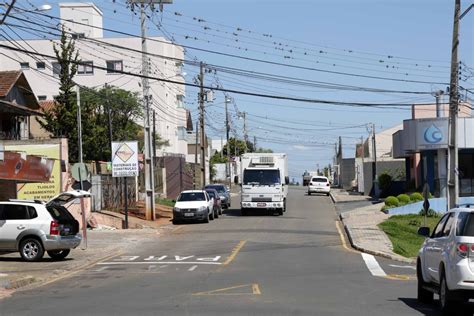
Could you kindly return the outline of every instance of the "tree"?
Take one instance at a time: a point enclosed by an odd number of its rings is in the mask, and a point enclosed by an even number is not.
[[[81,100],[83,131],[83,152],[85,160],[108,161],[111,159],[110,142],[109,119],[110,119],[112,135],[112,141],[121,141],[132,140],[143,141],[143,133],[141,127],[135,122],[142,119],[143,112],[139,98],[137,93],[133,93],[125,90],[109,86],[99,89],[81,89]]]
[[[69,139],[69,159],[72,161],[77,161],[78,157],[77,134],[77,115],[76,94],[74,91],[75,84],[73,79],[77,72],[77,65],[79,61],[79,55],[75,47],[75,41],[67,37],[63,26],[59,45],[54,42],[53,47],[58,65],[60,85],[59,90],[59,94],[56,98],[54,106],[49,110],[44,110],[44,116],[38,121],[42,128],[51,133],[55,137],[64,137]]]
[[[273,153],[273,150],[271,149],[262,148],[258,148],[255,152],[260,153]]]

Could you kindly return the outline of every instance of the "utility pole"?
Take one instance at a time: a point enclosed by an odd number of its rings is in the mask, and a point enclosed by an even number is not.
[[[378,195],[378,189],[377,170],[377,159],[376,144],[375,129],[375,125],[376,124],[372,123],[372,141],[373,161],[372,165],[373,181],[373,193],[376,198]]]
[[[206,184],[205,161],[205,144],[204,121],[204,65],[201,61],[200,66],[200,73],[199,77],[200,85],[199,99],[200,115],[200,123],[201,139],[200,143],[201,151],[201,162],[202,186],[203,188]]]
[[[246,153],[248,148],[247,147],[248,138],[247,131],[246,117],[246,113],[244,110],[243,115],[244,122],[243,126],[244,134],[245,150],[245,154]]]
[[[76,92],[77,110],[77,114],[78,134],[78,155],[79,163],[83,164],[83,160],[82,139],[82,122],[81,107],[80,92],[80,88],[77,84],[76,88]],[[80,187],[82,191],[83,189],[83,179],[80,179]],[[79,174],[80,176],[80,171]]]
[[[230,101],[226,95],[225,97],[225,109],[226,129],[226,143],[227,153],[226,172],[226,179],[228,176],[229,180],[229,189],[231,186],[232,181],[231,178],[230,157],[230,151],[229,138],[230,128],[229,123],[228,106],[228,102]]]
[[[439,185],[439,191],[440,197],[447,197],[446,186],[446,176],[447,172],[446,155],[446,148],[441,148],[437,150],[438,177]],[[440,119],[443,115],[441,107],[440,98],[445,92],[442,90],[437,90],[434,94],[436,101],[436,117]]]
[[[152,157],[152,138],[150,126],[149,82],[148,81],[148,62],[146,36],[146,22],[145,5],[144,1],[135,0],[134,2],[140,2],[141,33],[142,49],[142,82],[144,110],[144,154],[145,166],[144,170],[145,176],[145,188],[146,192],[145,201],[145,215],[147,220],[155,220],[155,203],[154,180],[154,171]],[[154,3],[151,0],[150,3]]]
[[[113,138],[112,120],[111,115],[111,109],[109,100],[108,95],[108,84],[106,83],[104,84],[105,94],[106,100],[105,100],[107,108],[108,122],[108,126],[109,140],[110,146],[112,146]]]
[[[0,22],[0,25],[4,23],[5,20],[8,16],[10,12],[14,6],[14,5],[16,1],[17,0],[12,0],[11,4],[8,7],[5,13],[4,14],[4,15]]]
[[[257,150],[257,139],[255,135],[254,137],[254,148],[256,152]]]
[[[458,102],[458,59],[459,33],[459,25],[461,4],[461,0],[455,0],[455,6],[453,32],[452,44],[451,67],[450,79],[449,116],[448,124],[449,128],[448,157],[448,194],[447,198],[448,202],[448,209],[454,208],[458,202],[459,191],[459,187],[457,171],[458,165],[458,154],[457,131],[457,122],[459,105]]]
[[[198,162],[198,149],[199,131],[199,121],[196,121],[196,129],[195,148],[195,162],[193,170],[193,189],[196,189],[196,170]]]

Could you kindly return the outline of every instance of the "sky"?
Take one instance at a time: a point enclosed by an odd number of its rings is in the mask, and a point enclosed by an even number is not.
[[[332,163],[338,138],[342,139],[344,157],[354,157],[355,145],[370,132],[367,124],[374,123],[377,132],[398,125],[411,116],[409,105],[415,103],[434,103],[433,91],[446,89],[449,82],[454,6],[454,0],[357,0],[271,0],[174,0],[172,4],[165,5],[163,13],[147,11],[151,18],[147,23],[148,36],[165,36],[178,44],[186,46],[186,59],[202,61],[214,70],[205,76],[205,85],[276,97],[285,97],[287,100],[230,93],[231,136],[243,137],[243,119],[239,119],[237,112],[247,112],[247,133],[250,141],[256,140],[257,146],[289,154],[289,176],[299,181],[304,170],[316,170]],[[474,89],[474,9],[461,20],[459,60],[461,61],[460,86],[467,89]],[[125,0],[103,0],[93,2],[104,12],[104,27],[139,35],[139,18],[127,8]],[[214,101],[206,104],[206,132],[214,139],[225,138],[224,109],[224,93],[215,91]],[[186,88],[186,106],[192,111],[193,121],[197,119],[197,88]],[[49,14],[58,16],[58,2],[78,2],[64,1],[17,0],[23,6],[47,4],[54,5]],[[186,65],[186,82],[192,83],[199,70],[196,66]],[[474,2],[462,0],[462,12]],[[105,32],[105,36],[118,37],[115,33]],[[472,93],[461,90],[463,94],[473,98]]]

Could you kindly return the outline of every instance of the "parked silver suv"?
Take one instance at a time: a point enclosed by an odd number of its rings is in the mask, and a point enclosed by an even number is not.
[[[39,201],[19,200],[13,200],[0,202],[0,253],[20,252],[23,259],[27,261],[37,261],[41,259],[46,251],[51,258],[58,260],[64,259],[69,254],[70,250],[79,246],[82,239],[79,233],[79,223],[69,212],[63,205],[77,198],[89,196],[89,193],[84,191],[71,191],[60,194],[47,203]]]

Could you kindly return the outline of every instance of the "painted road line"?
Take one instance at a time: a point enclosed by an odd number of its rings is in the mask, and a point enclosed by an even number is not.
[[[193,271],[199,266],[195,265],[191,267],[187,270],[189,271]]]
[[[104,271],[110,267],[105,266],[103,267],[101,267],[97,269],[93,270],[90,271],[92,272],[100,272]]]
[[[227,266],[228,265],[232,262],[243,247],[246,243],[247,241],[245,240],[241,240],[235,248],[234,246],[234,248],[230,255],[227,259],[223,264],[223,266]]]
[[[192,261],[186,262],[182,261],[180,262],[160,262],[160,264],[172,265],[175,264],[183,264],[202,265],[222,265],[222,263],[218,262],[190,262]],[[101,262],[96,264],[99,265],[133,265],[150,264],[150,261],[144,262],[137,262],[131,261],[129,262]]]
[[[373,276],[383,277],[387,276],[373,255],[368,254],[364,253],[361,253],[362,257],[365,262],[367,267]]]
[[[258,284],[254,283],[255,284],[248,284],[240,285],[213,290],[195,293],[191,294],[194,296],[205,296],[226,295],[230,295],[228,296],[237,295],[261,295],[261,292]],[[245,290],[242,292],[233,292],[238,289],[240,290],[243,289]]]
[[[356,251],[347,245],[344,234],[342,232],[340,225],[342,226],[341,222],[337,221],[335,222],[336,228],[337,230],[341,240],[343,248],[347,250],[348,251],[356,253],[358,252]]]
[[[405,265],[395,265],[391,264],[388,266],[396,268],[402,268],[416,270],[416,267],[415,266]]]

